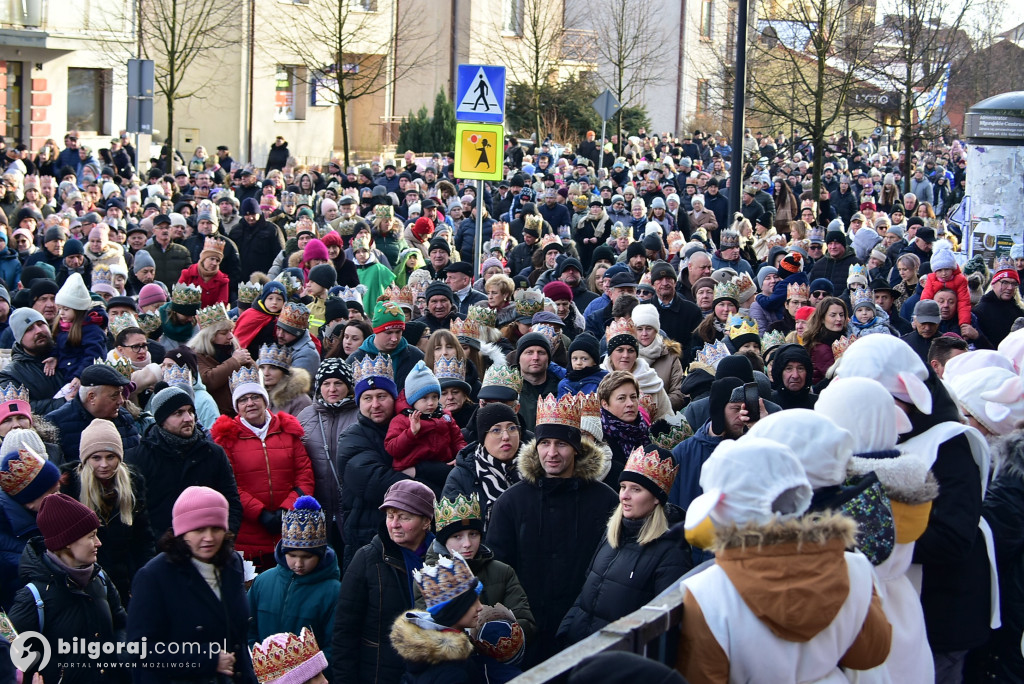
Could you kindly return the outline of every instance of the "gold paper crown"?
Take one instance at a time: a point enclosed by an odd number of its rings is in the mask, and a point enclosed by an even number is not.
[[[451,524],[471,520],[482,520],[483,518],[478,494],[474,492],[468,498],[463,494],[458,494],[453,500],[443,497],[435,502],[435,529],[441,530]]]
[[[257,368],[243,367],[232,373],[229,379],[229,388],[232,393],[240,386],[244,384],[254,384],[262,386],[261,376]]]
[[[354,253],[361,250],[371,251],[371,239],[368,233],[363,233],[355,237],[351,242],[351,248]]]
[[[495,222],[492,227],[492,242],[497,239],[504,238],[508,236],[508,232],[507,225],[503,222]]]
[[[544,220],[543,217],[538,214],[528,214],[524,216],[524,228],[534,229],[539,232],[542,228]]]
[[[140,329],[142,329],[144,333],[148,335],[159,329],[162,324],[162,322],[159,314],[155,312],[146,312],[140,314],[138,318]]]
[[[809,299],[810,295],[809,285],[806,283],[790,283],[787,287],[787,299]]]
[[[201,302],[202,291],[200,287],[179,282],[173,285],[171,295],[171,300],[173,304],[188,306],[198,306]]]
[[[756,286],[753,280],[749,274],[744,272],[738,275],[733,281],[737,284],[738,292],[740,293],[754,289],[756,290]]]
[[[433,371],[435,376],[439,382],[446,380],[454,380],[465,381],[466,371],[466,362],[455,357],[449,359],[442,356],[435,361]]]
[[[633,237],[632,226],[627,226],[620,222],[616,222],[611,229],[611,237],[614,239],[619,239],[625,237],[630,239]]]
[[[580,412],[581,418],[595,418],[600,419],[600,402],[597,393],[585,394],[581,392],[576,395],[577,401],[580,407]]]
[[[132,312],[124,312],[111,317],[109,325],[109,329],[113,337],[117,337],[121,332],[129,328],[137,328],[141,329],[138,320]]]
[[[92,272],[92,286],[105,285],[113,287],[113,275],[108,266],[102,264],[95,266]]]
[[[123,357],[118,356],[116,359],[109,360],[101,358],[96,358],[93,363],[107,365],[111,367],[127,379],[131,380],[134,368],[129,360]]]
[[[537,406],[536,425],[548,424],[562,425],[579,429],[581,417],[581,408],[576,396],[569,394],[564,395],[560,400],[554,394],[550,394],[540,400]]]
[[[216,237],[209,236],[205,238],[202,251],[213,251],[219,253],[223,257],[225,246],[224,241]]]
[[[514,295],[514,300],[518,317],[532,316],[543,309],[543,294],[535,290],[517,290]]]
[[[680,424],[673,424],[663,419],[655,422],[650,429],[650,435],[652,443],[659,447],[669,450],[671,450],[680,443],[693,435],[693,431],[690,425],[681,414],[676,414],[682,419]]]
[[[419,586],[428,611],[433,607],[443,604],[476,587],[478,581],[466,562],[459,553],[453,552],[453,557],[440,556],[436,565],[424,565],[422,570],[413,570],[413,576]]]
[[[560,332],[554,325],[547,323],[538,323],[531,326],[531,332],[535,332],[540,334],[548,340],[549,345],[553,346],[560,336]]]
[[[285,272],[281,272],[274,280],[281,283],[285,288],[287,297],[291,297],[302,289],[302,282],[296,277],[290,273]]]
[[[353,376],[356,384],[367,378],[374,377],[385,377],[392,380],[394,379],[394,374],[393,365],[390,357],[384,354],[379,354],[373,358],[366,356],[353,364]]]
[[[6,403],[18,401],[30,403],[30,394],[28,389],[23,385],[8,384],[0,388],[0,403]]]
[[[715,284],[713,294],[713,298],[716,302],[723,299],[729,299],[738,304],[740,288],[735,279]]]
[[[451,321],[450,326],[450,332],[458,337],[464,337],[475,340],[480,338],[480,327],[476,320],[464,319],[456,319]]]
[[[388,301],[392,302],[401,307],[413,308],[414,300],[414,295],[411,288],[408,285],[400,289],[393,283],[385,289],[382,295]]]
[[[785,343],[785,333],[780,330],[768,331],[762,338],[761,344],[764,351],[767,351],[775,347],[777,347]]]
[[[321,662],[325,670],[327,662],[320,649],[313,633],[308,627],[303,627],[299,636],[290,633],[274,635],[253,646],[251,657],[254,671],[260,684],[283,681],[292,681],[284,679],[289,673],[315,658],[318,666]],[[305,680],[311,679],[306,671],[299,675]]]
[[[498,386],[513,389],[517,394],[521,392],[523,381],[521,372],[517,367],[506,365],[492,365],[485,372],[481,386]]]
[[[227,310],[223,303],[219,302],[211,306],[199,309],[196,315],[196,320],[200,330],[206,329],[223,322],[227,322],[229,318]]]
[[[45,460],[31,448],[25,447],[19,450],[17,458],[9,460],[7,471],[0,471],[0,488],[10,496],[14,496],[22,492],[38,475],[44,467]]]
[[[733,314],[729,320],[729,335],[730,339],[735,339],[741,336],[751,334],[759,336],[759,328],[757,322],[750,318],[737,314]]]
[[[637,329],[631,318],[622,317],[613,320],[608,326],[606,333],[606,341],[610,342],[615,337],[619,335],[628,335],[637,338]]]
[[[721,360],[730,355],[729,349],[725,345],[720,339],[713,344],[705,343],[704,347],[697,352],[697,361],[715,369]]]
[[[375,207],[374,212],[376,219],[381,220],[391,220],[394,216],[394,211],[391,205],[382,204]]]
[[[636,448],[630,455],[622,472],[633,472],[649,480],[667,494],[671,489],[679,468],[672,458],[661,459],[657,451],[646,452],[642,446]]]
[[[851,308],[854,312],[858,308],[865,305],[874,308],[873,292],[866,288],[859,288],[850,292]]]
[[[173,365],[163,371],[163,381],[172,386],[178,386],[191,388],[193,384],[190,370],[184,366]]]
[[[257,283],[245,282],[238,285],[238,300],[241,302],[251,304],[260,294],[262,290],[262,286]]]
[[[467,320],[476,322],[482,327],[497,328],[497,311],[491,309],[485,306],[472,306],[468,309]]]
[[[305,305],[293,302],[288,302],[283,308],[278,318],[278,325],[286,325],[298,329],[304,330],[308,328],[310,314],[309,310]]]
[[[545,251],[547,247],[553,244],[557,245],[562,246],[562,241],[558,235],[551,234],[547,234],[542,238],[540,247],[541,251]]]
[[[852,342],[847,336],[843,335],[839,339],[832,343],[832,347],[834,358],[837,362]]]
[[[287,347],[283,347],[276,344],[265,344],[260,347],[257,365],[261,366],[266,365],[272,365],[286,370],[290,368],[293,358],[293,352]]]

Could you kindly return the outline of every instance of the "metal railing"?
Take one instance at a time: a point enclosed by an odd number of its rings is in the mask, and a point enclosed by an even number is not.
[[[595,61],[595,44],[598,39],[597,31],[576,29],[565,29],[562,42],[561,55],[562,60],[568,62],[591,63]]]

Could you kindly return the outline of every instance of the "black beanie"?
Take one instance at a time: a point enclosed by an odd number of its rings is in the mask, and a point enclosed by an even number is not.
[[[606,244],[602,244],[593,251],[592,258],[592,263],[596,263],[599,261],[606,261],[610,263],[615,263],[615,256],[611,247]]]
[[[568,348],[570,365],[573,352],[578,351],[582,351],[590,355],[593,360],[595,365],[599,364],[601,359],[599,342],[593,335],[587,332],[582,332],[575,337]]]
[[[415,346],[422,338],[424,333],[427,329],[427,325],[421,321],[414,320],[412,321],[407,321],[403,333],[403,337],[409,345]]]
[[[626,255],[627,260],[632,258],[635,256],[646,256],[645,248],[642,242],[631,242],[627,248]]]
[[[715,376],[716,380],[727,378],[739,378],[742,383],[754,382],[753,369],[750,361],[746,356],[733,354],[722,359],[718,365]]]
[[[317,284],[326,289],[336,286],[337,274],[335,268],[329,264],[321,264],[310,269],[308,276],[308,280]]]
[[[709,397],[709,411],[712,432],[719,436],[725,432],[725,423],[724,408],[729,402],[733,391],[743,385],[743,381],[736,377],[724,377],[717,380],[712,384]]]
[[[345,300],[337,297],[329,297],[325,303],[325,313],[324,318],[325,322],[330,322],[339,319],[347,320],[349,317],[349,310]]]
[[[47,279],[33,281],[30,291],[33,304],[39,297],[45,295],[56,295],[59,290],[59,287],[55,281]]]
[[[476,422],[478,441],[482,442],[485,435],[494,425],[504,422],[511,422],[518,425],[516,412],[513,408],[503,403],[495,402],[497,403],[489,403],[477,410],[475,418]]]

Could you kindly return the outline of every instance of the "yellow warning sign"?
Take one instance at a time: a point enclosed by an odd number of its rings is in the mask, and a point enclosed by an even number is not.
[[[503,126],[498,124],[464,123],[459,121],[456,126],[455,161],[455,177],[462,179],[489,180],[502,180],[503,152]]]

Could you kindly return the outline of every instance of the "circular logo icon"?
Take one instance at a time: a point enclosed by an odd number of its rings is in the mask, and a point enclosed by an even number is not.
[[[24,672],[33,667],[38,671],[42,670],[48,665],[51,655],[51,647],[46,637],[35,631],[21,632],[12,644],[10,653],[12,662],[17,669]]]

